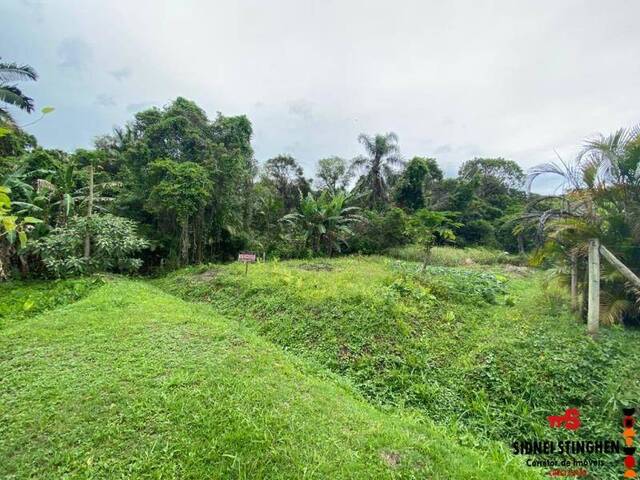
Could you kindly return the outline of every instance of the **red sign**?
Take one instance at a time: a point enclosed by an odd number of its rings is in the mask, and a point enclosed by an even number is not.
[[[251,252],[241,252],[238,257],[238,261],[247,263],[251,263],[256,262],[256,254]]]

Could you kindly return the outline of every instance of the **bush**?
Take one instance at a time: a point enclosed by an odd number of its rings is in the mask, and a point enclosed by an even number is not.
[[[363,213],[367,221],[354,228],[356,234],[350,243],[350,251],[366,254],[380,253],[389,248],[406,244],[409,240],[406,233],[407,227],[407,217],[403,210],[399,208],[391,208],[383,213],[372,211],[367,211]]]
[[[66,277],[106,271],[127,273],[136,271],[142,264],[141,260],[132,256],[148,246],[148,242],[136,235],[136,222],[109,214],[103,214],[90,217],[73,217],[65,226],[56,228],[47,236],[37,241],[32,247],[40,256],[49,273],[56,277]],[[84,244],[87,233],[91,240],[91,254],[89,258],[84,258]]]
[[[461,248],[442,246],[437,246],[432,248],[428,264],[438,266],[462,266],[475,264],[490,265],[505,264],[524,265],[526,262],[526,258],[522,256],[514,255],[504,252],[482,247],[475,247]],[[424,258],[424,249],[416,245],[409,245],[399,248],[393,248],[388,251],[389,255],[394,258],[407,261],[423,262]]]
[[[459,243],[463,245],[482,245],[494,247],[498,247],[494,227],[489,221],[482,219],[478,220],[473,220],[465,223],[457,232]]]

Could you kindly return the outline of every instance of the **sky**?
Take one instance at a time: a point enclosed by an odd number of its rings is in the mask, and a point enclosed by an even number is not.
[[[503,157],[517,161],[524,169],[558,158],[572,159],[586,138],[640,123],[640,31],[637,27],[640,7],[638,0],[453,0],[449,1],[271,0],[212,1],[208,0],[0,0],[0,56],[6,61],[31,64],[40,75],[38,82],[20,85],[36,102],[37,108],[53,106],[55,111],[27,129],[43,146],[71,150],[92,145],[93,139],[132,119],[136,111],[164,105],[180,95],[195,101],[214,119],[217,111],[227,115],[246,114],[253,124],[255,157],[260,163],[278,154],[291,154],[304,166],[307,176],[313,176],[317,159],[335,155],[349,159],[363,152],[356,136],[395,131],[403,157],[424,156],[435,157],[447,175],[454,175],[461,163],[475,157]],[[544,180],[533,189],[543,192],[554,188],[552,181]],[[18,121],[27,124],[34,116],[18,115]]]

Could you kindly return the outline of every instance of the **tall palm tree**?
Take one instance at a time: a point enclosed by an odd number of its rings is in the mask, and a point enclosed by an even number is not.
[[[0,122],[14,126],[15,123],[13,118],[6,106],[14,106],[26,112],[31,113],[34,109],[34,104],[33,99],[25,95],[13,82],[29,80],[35,81],[38,77],[34,69],[28,65],[19,65],[15,63],[0,62],[0,104],[7,104],[0,106]]]
[[[396,134],[391,132],[386,134],[378,134],[373,137],[363,134],[359,135],[358,140],[365,148],[367,155],[354,158],[351,164],[351,171],[364,170],[364,174],[358,181],[356,188],[361,191],[369,190],[368,206],[374,208],[379,207],[388,201],[388,181],[394,174],[392,167],[403,163],[399,153],[398,138]]]

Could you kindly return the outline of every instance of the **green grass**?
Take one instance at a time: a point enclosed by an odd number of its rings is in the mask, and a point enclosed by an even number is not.
[[[445,246],[437,246],[432,248],[429,264],[437,266],[471,266],[475,264],[484,265],[495,265],[502,264],[525,265],[527,260],[522,256],[511,254],[502,251],[479,247],[458,248]],[[388,251],[388,255],[394,258],[407,261],[422,262],[424,257],[423,248],[417,245],[409,245],[401,247],[393,248]]]
[[[190,300],[204,301],[288,351],[307,358],[349,379],[369,401],[386,408],[411,407],[455,432],[467,443],[498,440],[508,443],[523,438],[618,438],[621,406],[637,403],[640,398],[640,332],[604,327],[596,342],[586,335],[586,329],[568,311],[564,297],[544,292],[541,275],[509,276],[497,266],[495,271],[460,268],[432,267],[419,274],[418,266],[374,257],[307,262],[297,261],[251,265],[248,277],[240,264],[181,271],[157,282],[161,287]],[[563,412],[567,407],[579,407],[584,425],[576,434],[563,430],[549,431],[546,416]],[[594,470],[595,478],[618,478],[620,459],[608,456],[606,468]]]
[[[387,412],[372,407],[346,382],[310,362],[293,357],[237,324],[223,319],[213,307],[190,304],[138,281],[113,280],[75,303],[12,323],[0,331],[0,479],[46,478],[111,479],[123,478],[238,479],[366,478],[495,479],[536,478],[537,472],[524,468],[494,443],[480,450],[460,445],[453,432],[434,427],[424,416],[402,410]],[[337,295],[350,295],[352,311],[343,321],[357,323],[361,300],[370,300],[369,288],[360,281],[361,275],[338,273],[339,283],[327,281],[332,274],[306,272],[297,265],[251,268],[251,277],[243,277],[235,265],[219,271],[228,286],[228,302],[245,302],[251,313],[279,323],[284,317],[278,312],[287,306],[284,296],[303,291],[310,307],[321,308],[323,301]],[[324,316],[317,316],[318,328],[310,326],[307,315],[281,327],[298,325],[322,333]],[[395,278],[380,264],[375,262],[365,268],[382,278]],[[258,306],[270,297],[261,289],[278,287],[264,314]],[[319,346],[338,331],[313,339],[304,337]],[[344,312],[336,310],[327,312],[339,324]],[[203,275],[190,282],[212,285]],[[363,343],[373,330],[367,330],[360,335]],[[322,283],[323,288],[314,289],[314,282]],[[291,331],[292,338],[303,338]]]
[[[45,311],[74,302],[82,298],[95,288],[103,285],[103,280],[99,277],[90,277],[92,278],[63,279],[52,281],[22,281],[0,282],[0,328],[39,314]]]

